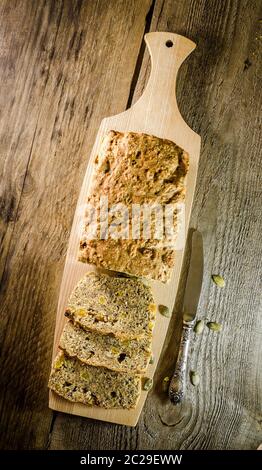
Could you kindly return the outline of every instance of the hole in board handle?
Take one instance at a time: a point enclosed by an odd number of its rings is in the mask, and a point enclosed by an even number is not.
[[[167,40],[165,44],[167,45],[165,46],[169,48],[173,46],[173,42],[171,40]]]

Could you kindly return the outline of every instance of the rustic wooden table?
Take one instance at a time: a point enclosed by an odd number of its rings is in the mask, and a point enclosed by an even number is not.
[[[96,0],[37,0],[1,0],[0,51],[1,87],[0,93],[1,209],[1,448],[19,449],[255,449],[262,439],[261,380],[261,262],[261,168],[259,126],[261,103],[259,51],[262,43],[260,2],[255,0]],[[196,42],[198,47],[182,67],[178,82],[177,95],[182,114],[190,126],[202,136],[202,151],[191,226],[200,229],[204,235],[206,267],[203,292],[198,314],[223,323],[223,332],[217,335],[207,330],[193,343],[190,367],[199,371],[202,379],[198,388],[188,387],[187,401],[173,416],[169,427],[165,424],[168,405],[161,392],[161,381],[172,369],[176,357],[181,326],[181,301],[185,283],[186,259],[173,319],[152,390],[136,429],[51,412],[48,408],[47,381],[50,367],[57,301],[69,235],[79,190],[98,126],[102,118],[123,111],[142,94],[151,64],[142,38],[147,31],[171,31],[187,36]],[[211,282],[211,273],[222,272],[227,286],[220,290]]]

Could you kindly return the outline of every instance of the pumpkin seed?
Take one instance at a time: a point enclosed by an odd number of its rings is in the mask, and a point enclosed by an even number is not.
[[[208,322],[207,325],[207,327],[213,331],[218,332],[220,332],[222,329],[222,325],[220,323],[214,322]]]
[[[200,382],[200,377],[197,371],[190,371],[190,379],[193,386],[198,386]]]
[[[194,332],[199,335],[203,332],[204,326],[204,321],[202,320],[198,320],[195,325],[194,328]]]
[[[161,315],[162,315],[169,318],[171,315],[170,316],[170,311],[168,307],[164,305],[159,305],[158,308],[159,311]]]
[[[152,388],[153,382],[154,381],[150,378],[145,378],[144,381],[143,386],[143,390],[148,391]]]
[[[218,286],[222,288],[225,286],[225,281],[222,276],[218,275],[219,274],[214,274],[213,276],[212,274],[212,279],[214,283]]]
[[[169,387],[170,377],[167,376],[163,379],[162,384],[162,388],[164,392],[168,392],[167,391]]]

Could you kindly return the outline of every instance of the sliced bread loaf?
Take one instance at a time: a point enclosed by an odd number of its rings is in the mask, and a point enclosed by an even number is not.
[[[74,402],[80,402],[92,406],[97,406],[107,408],[134,408],[139,398],[141,387],[141,381],[140,376],[111,371],[105,368],[85,365],[76,359],[66,357],[62,351],[55,359],[49,380],[49,387],[59,395],[68,400]]]
[[[146,335],[141,339],[137,340],[133,339],[129,340],[120,340],[112,335],[104,335],[89,331],[88,332],[68,321],[65,326],[60,340],[59,347],[66,352],[69,357],[76,357],[84,363],[95,366],[102,366],[112,370],[133,373],[141,373],[145,371],[150,360],[151,350],[152,334]]]
[[[176,205],[185,199],[185,178],[188,171],[189,157],[187,153],[172,141],[141,133],[127,132],[118,132],[112,130],[105,135],[95,160],[93,182],[87,196],[87,204],[86,217],[79,247],[79,260],[112,270],[150,278],[165,282],[170,278],[175,259],[174,245],[179,228],[179,209]],[[143,231],[132,237],[134,226],[133,209],[139,207],[145,217],[145,207],[150,208],[157,207],[164,212],[168,208],[174,208],[173,216],[169,223],[169,228],[165,227],[162,236],[157,235],[156,230],[166,218],[166,214],[155,222],[153,217],[148,223],[151,230],[146,236]],[[126,209],[128,234],[123,229],[124,237],[119,230],[119,222],[115,208],[120,205]],[[107,199],[109,232],[104,237],[104,218],[101,212],[101,197]],[[139,223],[135,231],[140,227]]]
[[[80,325],[83,329],[95,331],[104,334],[112,334],[121,339],[129,339],[140,338],[152,332],[155,320],[156,308],[150,287],[146,285],[139,279],[135,278],[111,276],[94,272],[86,274],[84,278],[80,280],[71,294],[65,314],[68,317],[76,324]]]

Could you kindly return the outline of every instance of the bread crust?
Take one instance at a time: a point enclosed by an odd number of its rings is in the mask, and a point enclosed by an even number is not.
[[[140,237],[136,239],[130,237],[132,221],[132,208],[134,204],[142,205],[159,205],[164,208],[167,204],[174,205],[183,201],[185,196],[185,178],[188,170],[189,160],[188,154],[172,141],[141,133],[109,131],[104,138],[95,161],[93,183],[88,194],[87,203],[97,211],[96,224],[99,232],[96,238],[90,240],[90,220],[86,220],[80,242],[78,260],[104,268],[158,280],[165,282],[169,280],[175,261],[174,245],[178,230],[178,214],[174,211],[172,240],[168,240],[165,232],[162,239],[156,238],[154,234],[155,226],[152,218],[151,233],[149,238]],[[128,218],[129,234],[128,238],[115,238],[109,234],[107,239],[100,239],[101,222],[99,218],[101,196],[107,198],[109,209],[118,204],[124,204],[128,211]],[[114,215],[110,215],[108,221],[111,228],[114,221]]]

